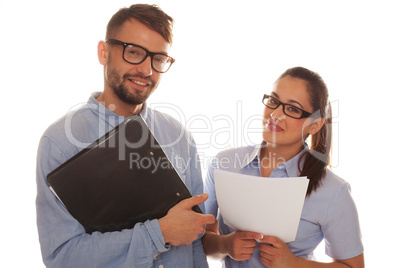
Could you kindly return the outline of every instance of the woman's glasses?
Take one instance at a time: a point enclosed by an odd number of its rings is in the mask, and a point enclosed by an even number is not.
[[[283,107],[283,112],[290,117],[297,119],[306,118],[311,116],[312,114],[290,104],[283,103],[276,98],[269,95],[264,94],[262,101],[263,104],[267,107],[271,109],[275,109],[279,107],[281,104]]]

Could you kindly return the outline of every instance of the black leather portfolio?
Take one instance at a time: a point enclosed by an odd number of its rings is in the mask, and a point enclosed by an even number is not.
[[[141,115],[134,115],[125,121],[57,168],[47,176],[49,187],[67,208],[73,217],[77,219],[84,227],[87,233],[91,233],[95,231],[106,232],[132,228],[138,222],[143,222],[149,219],[158,219],[166,215],[169,209],[185,198],[191,197],[190,193],[172,164],[146,124]],[[197,205],[193,210],[202,213]]]

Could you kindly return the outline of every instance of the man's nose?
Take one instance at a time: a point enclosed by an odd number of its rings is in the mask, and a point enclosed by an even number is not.
[[[148,56],[143,62],[137,65],[136,64],[136,69],[138,73],[140,73],[145,76],[149,76],[153,74],[152,64],[151,60],[152,62],[151,56]]]

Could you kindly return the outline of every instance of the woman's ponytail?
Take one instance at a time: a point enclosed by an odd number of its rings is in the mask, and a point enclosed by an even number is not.
[[[313,134],[311,138],[311,146],[305,145],[307,147],[305,152],[301,157],[299,161],[299,166],[300,176],[306,176],[310,180],[306,196],[308,196],[320,186],[321,180],[325,177],[327,168],[331,161],[332,137],[332,110],[328,98],[328,91],[326,85],[320,75],[305,68],[301,67],[295,67],[284,72],[279,78],[280,79],[286,76],[290,76],[294,78],[302,79],[306,82],[306,86],[309,96],[310,104],[315,112],[312,116],[312,119],[322,118],[324,122],[322,126],[318,132]]]

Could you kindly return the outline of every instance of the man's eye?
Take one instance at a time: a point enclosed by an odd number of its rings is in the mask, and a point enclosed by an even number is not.
[[[128,50],[129,54],[134,55],[141,55],[141,53],[139,51],[135,50],[129,50],[129,52]]]
[[[278,104],[278,101],[276,99],[270,98],[269,97],[268,102],[271,104]]]
[[[143,49],[135,48],[129,48],[125,51],[129,54],[127,55],[134,56],[141,56],[141,57],[145,55],[146,54],[145,51],[141,50]]]
[[[154,59],[155,61],[161,64],[162,64],[166,63],[167,59],[166,61],[166,57],[162,56],[155,56]]]

